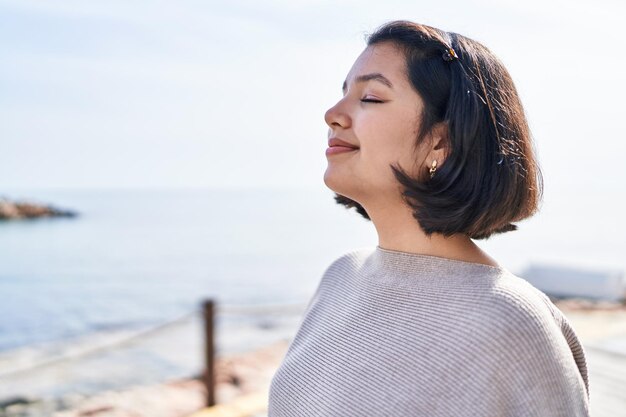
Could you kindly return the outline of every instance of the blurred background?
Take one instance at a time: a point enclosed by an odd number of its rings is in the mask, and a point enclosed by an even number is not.
[[[462,34],[483,43],[503,61],[515,81],[527,113],[544,177],[544,200],[539,214],[519,224],[519,231],[476,242],[502,265],[554,296],[605,301],[603,312],[574,310],[568,315],[587,347],[612,352],[611,366],[624,363],[626,352],[626,319],[615,303],[623,303],[626,235],[622,212],[626,200],[623,119],[626,84],[623,80],[625,34],[620,26],[625,6],[616,0],[582,1],[317,1],[70,1],[0,0],[0,204],[10,213],[15,202],[53,206],[77,215],[0,221],[0,404],[3,415],[49,415],[73,410],[101,393],[194,376],[204,366],[200,302],[210,298],[218,301],[216,351],[223,357],[252,351],[293,336],[301,314],[326,267],[346,251],[378,244],[373,225],[335,202],[323,182],[327,131],[323,113],[341,97],[341,83],[365,45],[364,36],[389,19],[408,19]]]

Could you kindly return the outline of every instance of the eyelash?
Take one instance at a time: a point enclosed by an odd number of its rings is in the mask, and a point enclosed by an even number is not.
[[[380,100],[370,99],[361,99],[361,102],[376,103],[382,103],[384,102]]]

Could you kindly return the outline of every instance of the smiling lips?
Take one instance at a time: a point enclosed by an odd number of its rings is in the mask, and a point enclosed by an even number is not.
[[[329,147],[326,150],[326,154],[327,156],[339,153],[349,152],[354,151],[360,149],[356,145],[350,144],[350,143],[337,138],[331,138],[328,142]]]

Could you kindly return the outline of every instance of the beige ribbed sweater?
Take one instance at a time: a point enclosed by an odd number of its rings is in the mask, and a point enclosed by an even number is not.
[[[268,410],[269,417],[377,416],[470,417],[567,417],[588,416],[589,401],[587,371],[584,351],[574,331],[567,320],[545,294],[504,268],[437,257],[389,250],[378,247],[353,250],[337,259],[326,269],[285,356],[271,383]]]

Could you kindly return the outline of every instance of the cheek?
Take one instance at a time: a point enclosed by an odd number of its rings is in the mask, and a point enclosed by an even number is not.
[[[410,112],[397,108],[389,109],[394,111],[381,112],[374,115],[370,114],[365,117],[359,118],[354,125],[355,133],[361,144],[360,158],[370,175],[383,175],[387,182],[391,178],[395,180],[390,165],[399,165],[407,170],[412,170],[417,160],[413,147],[417,136],[417,119],[414,112]]]
[[[395,162],[409,158],[413,155],[413,148],[416,140],[417,132],[413,124],[408,123],[406,119],[401,119],[393,122],[387,122],[386,127],[379,138],[379,143],[377,143],[377,159],[389,162]]]
[[[419,157],[418,152],[415,147],[418,133],[418,123],[419,119],[415,115],[415,113],[407,113],[398,123],[396,127],[396,132],[395,136],[396,140],[395,146],[397,150],[397,155],[402,162],[402,166],[407,168],[415,163]]]
[[[419,159],[420,158],[419,151],[414,148],[417,134],[412,126],[404,125],[406,126],[398,126],[391,130],[389,137],[384,146],[378,148],[378,152],[373,157],[376,161],[376,166],[384,170],[393,181],[397,181],[389,165],[398,166],[406,171],[409,175],[414,176],[418,173],[420,164]]]
[[[362,149],[360,167],[363,171],[363,175],[368,178],[368,183],[375,189],[380,191],[390,189],[391,186],[398,183],[391,166],[396,166],[405,167],[403,154],[405,153],[404,147],[400,146],[400,143],[394,140],[387,140],[383,143],[382,141],[375,146],[372,146],[366,149]]]

